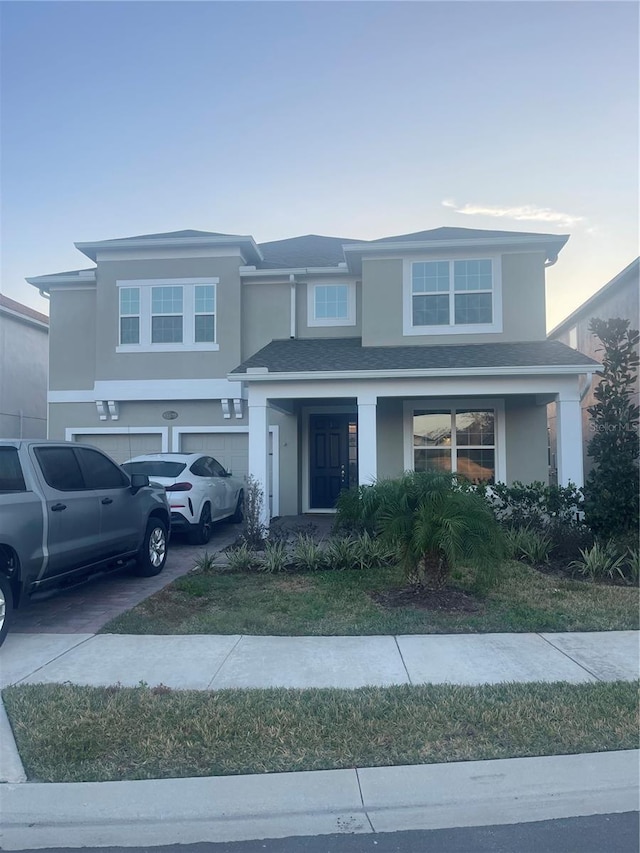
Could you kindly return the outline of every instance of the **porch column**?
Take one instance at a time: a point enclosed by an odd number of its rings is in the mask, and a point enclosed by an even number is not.
[[[377,427],[376,423],[377,397],[365,396],[358,396],[358,473],[359,485],[368,485],[377,479]]]
[[[266,405],[249,403],[248,409],[249,415],[249,436],[248,459],[249,474],[256,480],[263,492],[263,501],[261,517],[261,522],[268,527],[270,519],[269,504],[269,495],[268,432],[268,410]]]
[[[570,482],[579,487],[583,486],[582,418],[579,398],[568,399],[558,395],[556,404],[557,426],[557,455],[558,485],[565,486]]]

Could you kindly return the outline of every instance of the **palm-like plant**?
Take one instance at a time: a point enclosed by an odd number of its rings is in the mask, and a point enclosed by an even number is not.
[[[483,496],[461,488],[456,476],[433,472],[407,472],[401,478],[381,481],[371,486],[360,488],[358,498],[362,521],[375,529],[376,534],[396,548],[398,559],[410,583],[421,586],[440,587],[445,583],[453,568],[462,564],[476,569],[476,585],[485,589],[495,582],[504,554],[503,537],[490,508]],[[348,508],[350,513],[354,513],[354,499],[352,495]]]

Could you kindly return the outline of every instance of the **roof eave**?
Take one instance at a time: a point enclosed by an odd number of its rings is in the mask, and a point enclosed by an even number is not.
[[[260,368],[255,372],[228,373],[227,378],[233,381],[260,382],[326,380],[373,379],[472,377],[489,376],[524,376],[547,375],[577,375],[592,374],[601,370],[601,365],[595,362],[590,364],[568,365],[544,365],[516,367],[512,366],[496,367],[457,368],[401,369],[326,371],[276,372]]]
[[[236,237],[198,237],[148,238],[113,240],[94,242],[74,242],[75,247],[89,258],[95,262],[99,251],[104,251],[128,249],[147,249],[151,248],[166,249],[181,247],[194,247],[209,246],[214,247],[235,246],[244,247],[247,252],[243,255],[245,262],[252,260],[259,263],[264,260],[262,253],[252,236],[248,235],[240,235]]]
[[[368,255],[392,255],[403,252],[431,252],[440,250],[479,249],[515,248],[521,246],[525,248],[539,248],[545,250],[545,260],[555,260],[561,250],[569,239],[569,235],[541,235],[537,236],[515,235],[511,237],[495,237],[461,238],[445,240],[433,240],[375,243],[357,243],[345,244],[342,248],[350,268],[352,268],[350,254],[357,264],[359,260]]]

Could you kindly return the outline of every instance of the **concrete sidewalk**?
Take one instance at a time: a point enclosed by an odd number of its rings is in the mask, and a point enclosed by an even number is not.
[[[639,672],[639,644],[637,631],[618,632],[438,635],[285,637],[226,635],[185,635],[177,636],[64,634],[10,634],[0,652],[0,688],[17,683],[70,683],[98,686],[117,684],[134,687],[142,681],[151,686],[162,684],[172,688],[201,690],[230,688],[315,687],[355,688],[368,685],[439,683],[476,684],[505,682],[564,681],[572,683],[636,679]]]
[[[349,832],[376,832],[510,823],[636,810],[638,806],[638,753],[634,751],[402,767],[133,782],[54,784],[27,783],[9,725],[0,702],[0,782],[0,810],[3,825],[0,848],[8,850],[63,846],[138,846]],[[87,685],[164,685],[177,689],[296,687],[355,687],[370,685],[437,683],[470,684],[539,681],[587,682],[637,679],[639,666],[638,631],[537,634],[421,635],[354,637],[151,636],[72,634],[10,634],[0,652],[0,684],[68,682]]]

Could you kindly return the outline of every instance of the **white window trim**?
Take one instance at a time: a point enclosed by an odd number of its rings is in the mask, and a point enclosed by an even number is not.
[[[140,296],[140,342],[136,344],[120,344],[120,300],[118,297],[118,343],[115,351],[119,353],[153,352],[218,351],[220,347],[217,341],[218,315],[218,297],[217,286],[220,282],[218,277],[199,278],[153,279],[119,280],[115,283],[118,288],[139,288]],[[151,307],[151,287],[181,286],[183,290],[183,343],[151,343],[152,312]],[[215,287],[214,336],[217,342],[195,342],[195,289],[196,285],[207,285]]]
[[[495,482],[506,482],[507,473],[506,458],[506,432],[504,399],[486,398],[451,398],[447,399],[435,398],[404,401],[404,470],[414,471],[413,419],[415,411],[436,411],[444,409],[456,410],[492,409],[495,413],[495,434],[494,438],[495,458]]]
[[[428,335],[446,335],[499,333],[503,332],[501,261],[501,256],[477,253],[455,256],[457,257],[421,255],[403,259],[403,336]],[[445,262],[450,263],[450,306],[454,302],[453,275],[453,262],[459,260],[491,260],[493,280],[492,297],[492,310],[493,322],[489,324],[459,324],[420,326],[413,326],[413,306],[412,269],[414,263]],[[455,317],[450,312],[450,319]]]
[[[315,327],[356,326],[356,293],[355,282],[351,281],[320,281],[307,283],[307,326]],[[347,318],[316,318],[315,314],[316,298],[316,288],[321,287],[341,286],[347,288]]]

